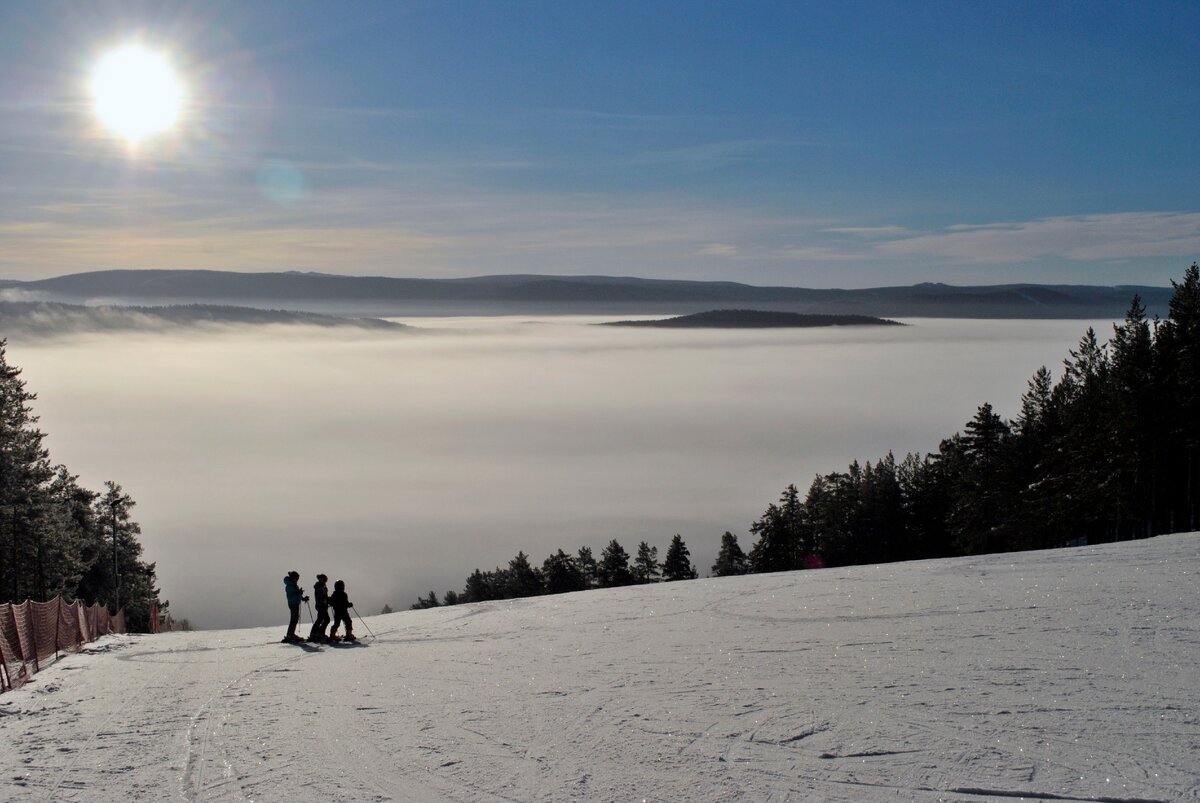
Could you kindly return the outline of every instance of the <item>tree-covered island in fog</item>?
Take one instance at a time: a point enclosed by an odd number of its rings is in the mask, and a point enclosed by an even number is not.
[[[605,322],[600,325],[632,327],[671,328],[716,328],[727,329],[750,328],[806,328],[836,326],[902,326],[898,321],[863,315],[844,315],[812,314],[744,309],[721,309],[663,319],[643,320],[628,320]]]

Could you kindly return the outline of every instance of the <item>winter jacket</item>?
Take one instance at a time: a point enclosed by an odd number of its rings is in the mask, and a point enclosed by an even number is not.
[[[353,603],[348,600],[348,596],[344,590],[335,590],[329,597],[329,603],[336,611],[344,613],[351,607],[353,607]]]
[[[329,600],[326,583],[322,581],[318,580],[313,587],[314,604],[319,608],[328,606]]]
[[[297,582],[289,575],[283,579],[288,606],[293,607],[299,606],[303,598],[303,590],[299,587]]]

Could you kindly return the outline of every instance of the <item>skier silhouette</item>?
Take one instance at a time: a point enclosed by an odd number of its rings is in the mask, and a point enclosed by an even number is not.
[[[311,642],[318,642],[327,641],[325,629],[330,622],[328,607],[327,576],[323,574],[316,574],[317,580],[313,587],[314,603],[317,614],[312,626],[308,639]]]
[[[354,604],[348,600],[344,581],[338,579],[335,583],[335,589],[329,598],[329,603],[334,612],[333,622],[329,637],[331,641],[337,640],[337,631],[340,624],[345,623],[345,635],[342,640],[351,641],[357,640],[352,631],[352,623],[348,611]]]
[[[298,586],[299,573],[293,570],[283,580],[286,597],[290,612],[289,624],[286,636],[281,640],[284,644],[304,641],[296,635],[295,630],[299,620],[300,603],[309,599],[303,593],[303,589]]]

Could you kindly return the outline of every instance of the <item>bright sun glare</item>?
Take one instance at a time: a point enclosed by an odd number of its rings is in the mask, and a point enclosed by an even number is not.
[[[91,75],[90,88],[96,114],[105,127],[131,144],[135,144],[147,137],[170,129],[180,117],[185,98],[183,84],[166,56],[137,44],[128,44],[107,54],[98,62]]]

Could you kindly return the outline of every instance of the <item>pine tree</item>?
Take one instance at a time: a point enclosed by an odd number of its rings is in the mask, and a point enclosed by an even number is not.
[[[433,608],[440,606],[436,593],[434,591],[430,591],[427,597],[419,598],[417,602],[412,605],[410,609],[417,610],[421,610]]]
[[[38,545],[34,537],[35,523],[44,501],[43,487],[53,476],[47,451],[43,446],[44,434],[35,426],[39,418],[33,414],[31,404],[38,397],[27,389],[19,368],[8,363],[6,353],[7,342],[0,339],[0,598],[15,602],[39,593],[33,579],[37,574]]]
[[[1052,376],[1046,366],[1041,366],[1028,383],[1027,390],[1021,399],[1021,408],[1014,427],[1016,433],[1025,437],[1038,438],[1042,437],[1050,423],[1049,418],[1051,406]]]
[[[902,539],[896,554],[898,560],[927,559],[951,554],[947,520],[952,502],[950,491],[953,474],[952,462],[957,451],[949,441],[943,441],[937,454],[919,455],[909,453],[897,468],[897,480],[900,488],[901,506]]]
[[[804,564],[804,556],[813,550],[811,531],[804,526],[803,513],[795,484],[788,486],[782,494],[778,504],[770,504],[760,519],[751,525],[751,532],[759,536],[759,540],[752,548],[750,559],[754,572],[771,572],[801,568]]]
[[[520,550],[517,555],[510,561],[507,573],[507,585],[505,597],[510,598],[520,598],[541,595],[543,587],[542,580],[539,573],[530,565],[527,554]]]
[[[1160,430],[1160,393],[1156,391],[1156,373],[1153,337],[1140,296],[1135,295],[1123,323],[1115,326],[1111,342],[1110,401],[1106,422],[1117,475],[1115,492],[1117,537],[1150,535],[1154,531],[1155,497],[1155,472],[1158,444],[1164,442],[1165,433]]]
[[[958,474],[955,489],[955,504],[951,510],[949,524],[958,554],[978,554],[984,552],[1003,551],[1005,545],[1000,523],[1006,511],[1005,504],[1009,476],[1006,472],[1005,451],[1011,432],[1009,425],[997,414],[988,402],[977,408],[976,416],[965,425],[966,434],[961,437],[962,470]]]
[[[698,576],[695,568],[690,561],[690,553],[680,534],[673,535],[664,560],[662,573],[664,581],[674,581],[694,579]]]
[[[37,578],[38,598],[45,600],[61,594],[72,599],[77,595],[80,582],[87,567],[84,555],[96,527],[91,507],[97,494],[79,486],[75,475],[70,474],[65,465],[54,466],[54,476],[46,488],[43,509],[35,533],[35,542],[37,546]]]
[[[643,541],[639,544],[632,571],[636,581],[643,584],[657,581],[660,571],[657,556],[657,547],[651,547],[647,542]]]
[[[803,508],[806,529],[811,531],[811,538],[816,548],[807,554],[815,554],[819,561],[819,565],[841,565],[857,562],[856,558],[860,553],[855,525],[859,512],[859,500],[862,483],[862,470],[856,460],[845,473],[833,473],[815,478],[806,496]],[[751,561],[755,563],[755,556],[752,550]]]
[[[117,606],[125,608],[127,624],[132,631],[148,631],[151,605],[157,602],[159,591],[156,587],[156,565],[141,562],[142,547],[137,538],[141,531],[140,525],[131,518],[130,511],[137,503],[114,481],[105,481],[105,492],[94,501],[92,514],[100,524],[98,541],[93,541],[93,550],[88,551],[96,557],[80,583],[80,596],[104,602],[115,612]]]
[[[496,591],[489,577],[477,567],[468,578],[462,595],[464,602],[478,602],[492,600],[498,598]]]
[[[583,590],[587,587],[586,581],[575,560],[560,549],[543,562],[542,572],[546,593],[555,594]]]
[[[1167,381],[1170,406],[1162,408],[1170,413],[1168,426],[1169,436],[1174,441],[1173,458],[1167,462],[1166,474],[1175,478],[1173,485],[1174,509],[1178,514],[1170,524],[1190,530],[1200,526],[1200,267],[1194,262],[1179,283],[1172,281],[1174,292],[1169,304],[1169,314],[1161,333],[1160,361]]]
[[[583,578],[585,588],[593,588],[599,586],[599,575],[598,564],[594,557],[590,547],[581,547],[578,551],[575,562],[578,569]]]
[[[394,612],[390,605],[385,603],[380,613],[383,615],[390,614]]]
[[[716,561],[711,568],[712,575],[719,577],[745,574],[749,568],[748,559],[738,544],[737,537],[727,530],[722,537],[718,555]]]
[[[443,596],[443,606],[450,606],[459,604],[463,601],[459,594],[453,590],[447,590]]]
[[[1064,373],[1051,395],[1062,411],[1061,434],[1055,441],[1047,475],[1046,490],[1051,500],[1050,519],[1056,522],[1060,539],[1083,539],[1090,542],[1111,540],[1113,533],[1109,523],[1115,510],[1115,473],[1106,422],[1110,412],[1110,366],[1105,347],[1098,343],[1094,330],[1089,327],[1076,350],[1072,350],[1064,364]]]
[[[634,577],[629,567],[629,555],[615,538],[603,550],[597,566],[598,583],[600,587],[614,587],[634,584]]]

